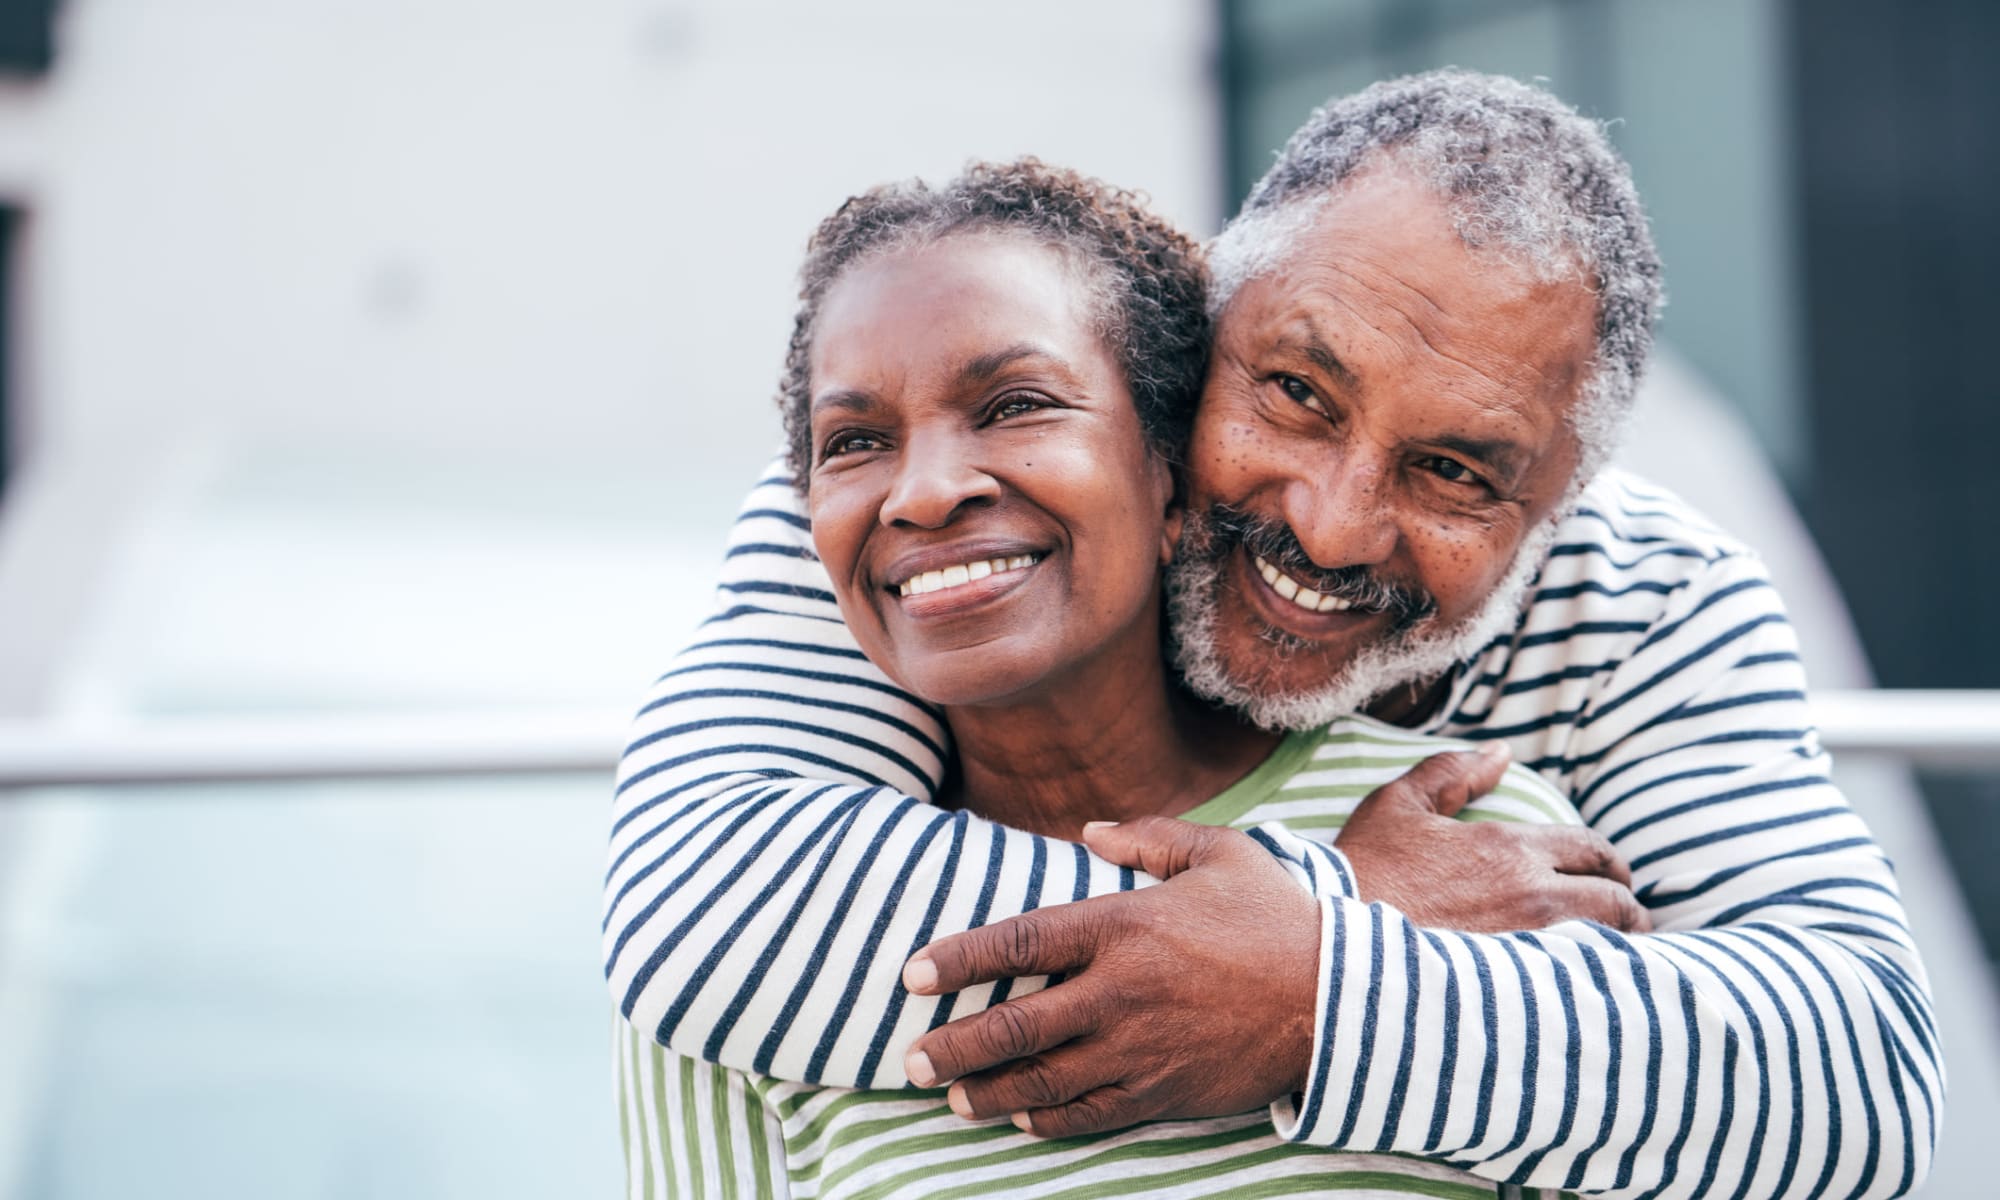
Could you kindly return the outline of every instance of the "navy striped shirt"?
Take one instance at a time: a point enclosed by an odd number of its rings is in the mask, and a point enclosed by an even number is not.
[[[1925,1174],[1941,1114],[1943,1074],[1926,981],[1885,858],[1830,781],[1809,720],[1796,640],[1758,559],[1664,492],[1607,471],[1565,522],[1518,625],[1453,674],[1447,704],[1418,730],[1471,740],[1502,738],[1622,852],[1657,932],[1629,937],[1583,921],[1497,937],[1417,928],[1394,910],[1356,900],[1339,854],[1317,853],[1322,942],[1318,1035],[1306,1093],[1273,1108],[1282,1136],[1334,1149],[1419,1155],[1509,1183],[1634,1195],[1885,1196],[1906,1192]],[[1005,997],[1006,983],[939,1000],[903,994],[897,978],[907,955],[937,937],[1041,906],[1133,886],[1132,875],[1080,849],[929,806],[948,751],[939,715],[892,685],[863,658],[841,624],[789,482],[776,471],[754,490],[734,532],[716,612],[653,690],[620,768],[606,895],[607,974],[620,1011],[675,1051],[762,1075],[837,1086],[899,1087],[902,1048],[928,1027]]]

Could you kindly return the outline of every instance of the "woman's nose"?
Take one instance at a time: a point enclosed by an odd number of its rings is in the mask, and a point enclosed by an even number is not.
[[[880,520],[883,525],[903,524],[924,528],[939,528],[948,524],[967,506],[993,503],[1000,496],[1000,483],[968,454],[957,438],[932,438],[906,446],[895,479],[881,509]]]

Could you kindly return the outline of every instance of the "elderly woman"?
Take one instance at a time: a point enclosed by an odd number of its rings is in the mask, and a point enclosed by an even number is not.
[[[812,242],[781,396],[794,476],[808,503],[815,545],[846,623],[866,655],[895,683],[942,708],[957,759],[941,800],[948,807],[1054,839],[1076,839],[1087,822],[1164,815],[1242,827],[1273,821],[1325,839],[1369,788],[1450,745],[1356,717],[1283,739],[1189,696],[1162,659],[1163,565],[1173,555],[1180,524],[1175,473],[1205,366],[1204,269],[1196,247],[1121,191],[1029,161],[975,166],[943,187],[889,186],[851,200],[821,226]],[[967,1123],[937,1090],[854,1091],[772,1079],[680,1058],[627,1028],[619,1055],[632,1196],[702,1192],[832,1196],[1136,1194],[1369,1187],[1370,1159],[1284,1143],[1261,1112],[1165,1123],[1089,1138],[1043,1142],[1005,1122]],[[1518,768],[1467,817],[1574,821],[1563,800]],[[1440,1165],[1421,1168],[1443,1194],[1489,1185]],[[898,998],[860,996],[855,1003],[888,1006]]]

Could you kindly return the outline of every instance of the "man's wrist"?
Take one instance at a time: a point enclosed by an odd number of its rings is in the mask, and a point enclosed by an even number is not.
[[[1298,885],[1317,899],[1359,899],[1353,866],[1344,853],[1334,846],[1300,836],[1276,822],[1267,822],[1249,830],[1249,835],[1274,856]]]
[[[1324,1064],[1328,1006],[1331,993],[1331,971],[1338,965],[1329,947],[1329,935],[1334,926],[1334,898],[1323,896],[1317,899],[1318,921],[1313,977],[1309,1005],[1294,1001],[1286,1025],[1284,1061],[1296,1067],[1285,1076],[1284,1087],[1270,1106],[1275,1132],[1286,1140],[1303,1140],[1311,1131],[1305,1116],[1323,1107],[1312,1098],[1324,1090]]]

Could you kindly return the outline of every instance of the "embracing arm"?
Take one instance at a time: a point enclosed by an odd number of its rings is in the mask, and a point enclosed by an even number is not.
[[[1039,979],[975,988],[954,997],[910,996],[900,982],[905,958],[932,939],[1052,904],[1132,889],[1151,880],[1064,843],[931,806],[946,754],[938,715],[891,684],[866,661],[841,623],[789,480],[776,469],[752,491],[732,535],[716,612],[653,688],[622,761],[615,805],[604,922],[607,979],[615,1002],[633,1024],[684,1055],[789,1080],[845,1086],[901,1086],[905,1046],[929,1027],[1040,986]],[[1279,837],[1270,844],[1302,882],[1307,871],[1326,894],[1350,895],[1339,854]]]
[[[1830,783],[1805,712],[1803,683],[1789,626],[1755,560],[1722,558],[1697,572],[1594,693],[1561,759],[1533,764],[1571,779],[1585,817],[1625,855],[1658,933],[1633,935],[1575,920],[1530,933],[1468,933],[1421,927],[1394,907],[1338,896],[1322,901],[1319,995],[1308,1064],[1273,1114],[1284,1135],[1326,1148],[1415,1154],[1511,1183],[1638,1196],[1888,1196],[1908,1192],[1924,1175],[1936,1136],[1943,1079],[1926,986],[1885,858]],[[1136,1068],[1114,1077],[1090,1073],[1063,1044],[1104,1013],[1140,1010],[1169,1025],[1206,975],[1249,953],[1240,948],[1208,964],[1209,944],[1161,946],[1161,935],[1227,910],[1228,880],[1211,875],[1211,899],[1168,914],[1152,898],[1120,897],[1038,914],[931,946],[941,989],[1005,974],[1091,966],[1060,987],[925,1035],[915,1047],[961,1092],[961,1110],[982,1117],[1027,1110],[1034,1131],[1056,1137],[1125,1123],[1135,1093],[1183,1093],[1209,1073],[1129,1028],[1106,1025],[1095,1037]],[[1370,809],[1394,823],[1348,852],[1365,896],[1386,867],[1410,868],[1448,894],[1504,875],[1518,835],[1399,813],[1387,787],[1363,803],[1340,836],[1348,843]],[[1216,850],[1217,832],[1161,821],[1092,845],[1167,874]],[[1240,991],[1245,1018],[1288,1030],[1292,1014],[1251,986]],[[1510,879],[1491,894],[1546,897],[1548,876]],[[1097,983],[1096,967],[1153,959],[1153,970],[1111,970]],[[1461,925],[1485,930],[1548,925],[1548,913],[1511,925]],[[1271,936],[1251,928],[1234,936],[1251,950]],[[1426,769],[1465,770],[1435,758]]]
[[[1631,937],[1577,921],[1536,933],[1481,936],[1420,929],[1392,909],[1335,899],[1324,907],[1321,1025],[1308,1089],[1281,1129],[1313,1144],[1421,1153],[1516,1183],[1669,1195],[1900,1195],[1923,1178],[1935,1142],[1944,1082],[1927,987],[1886,859],[1827,778],[1828,763],[1810,726],[1796,644],[1776,596],[1755,559],[1735,555],[1710,562],[1677,596],[1592,702],[1562,760],[1532,764],[1570,776],[1585,819],[1623,853],[1659,933]]]

